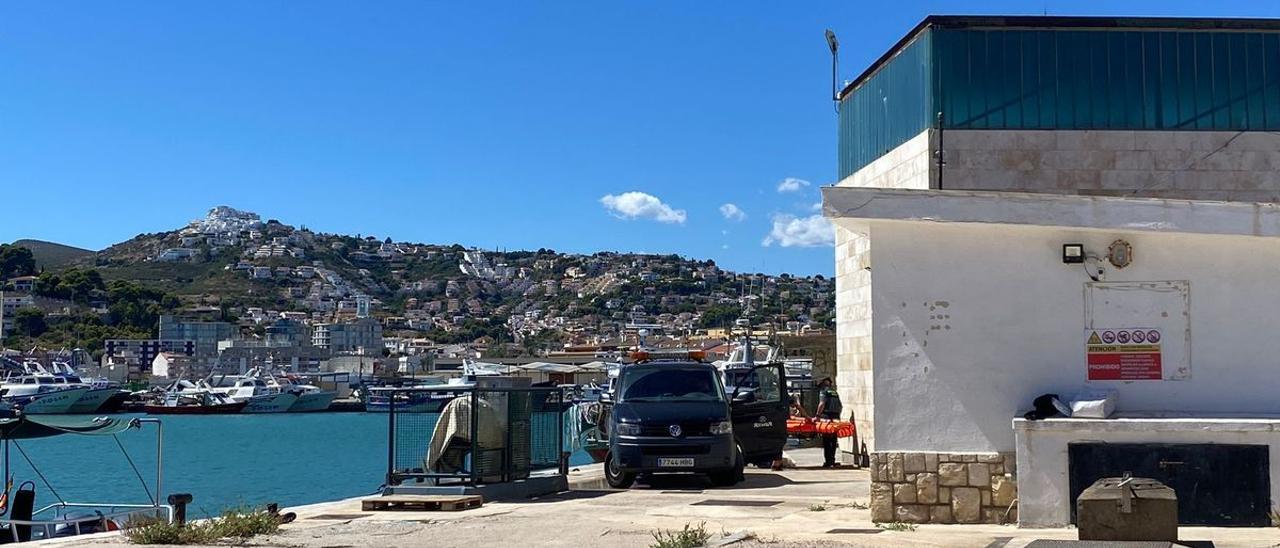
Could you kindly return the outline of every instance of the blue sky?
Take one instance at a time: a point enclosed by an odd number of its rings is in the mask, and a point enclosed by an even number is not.
[[[507,249],[610,250],[680,253],[737,270],[831,274],[833,255],[812,207],[836,175],[835,131],[824,28],[836,29],[842,44],[842,77],[850,79],[928,13],[954,13],[1278,16],[1280,3],[1246,1],[1074,2],[668,2],[494,3],[263,1],[236,2],[31,2],[0,5],[0,241],[35,237],[96,249],[141,233],[176,228],[222,203],[316,230]]]

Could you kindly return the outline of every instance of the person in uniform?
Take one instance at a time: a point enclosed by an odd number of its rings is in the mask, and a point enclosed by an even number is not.
[[[842,410],[842,404],[830,377],[825,377],[818,383],[819,393],[819,401],[816,413],[816,418],[825,419],[839,420]],[[838,443],[836,433],[821,434],[824,454],[824,468],[839,466],[835,459]]]

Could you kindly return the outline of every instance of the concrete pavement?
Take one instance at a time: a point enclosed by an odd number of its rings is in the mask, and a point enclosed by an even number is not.
[[[932,547],[1023,548],[1036,539],[1074,540],[1075,529],[1032,530],[992,525],[922,525],[911,530],[891,531],[872,524],[867,508],[869,483],[865,470],[819,468],[820,450],[806,449],[787,453],[801,468],[782,471],[748,469],[747,480],[735,488],[714,489],[703,478],[672,476],[654,479],[626,491],[603,490],[600,466],[583,467],[572,472],[573,491],[530,501],[485,503],[482,508],[460,512],[361,512],[359,498],[294,508],[300,518],[277,535],[252,540],[249,545],[316,548],[360,546],[413,547],[475,547],[490,546],[581,547],[597,546],[648,547],[656,530],[678,530],[686,524],[702,525],[717,538],[737,532],[752,538],[733,546],[793,547],[838,545],[864,547],[909,546]],[[1280,547],[1280,529],[1182,528],[1183,539],[1212,541],[1217,548],[1247,548]],[[70,544],[99,547],[124,546],[121,538],[81,540]]]

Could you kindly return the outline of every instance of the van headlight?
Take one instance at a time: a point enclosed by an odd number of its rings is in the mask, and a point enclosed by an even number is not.
[[[712,435],[720,435],[731,434],[733,430],[731,421],[721,421],[719,422],[711,423],[709,430]]]
[[[619,435],[626,436],[639,436],[641,433],[641,427],[639,424],[623,423],[619,423],[616,430]]]

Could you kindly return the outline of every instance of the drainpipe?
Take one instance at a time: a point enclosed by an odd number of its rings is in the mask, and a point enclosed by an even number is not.
[[[937,170],[938,170],[937,189],[943,189],[943,169],[945,165],[944,152],[944,126],[943,128],[944,117],[943,113],[939,110],[936,120],[938,135],[938,148],[935,153]]]

